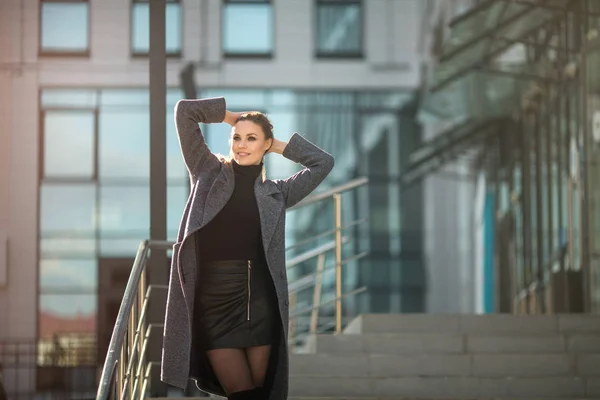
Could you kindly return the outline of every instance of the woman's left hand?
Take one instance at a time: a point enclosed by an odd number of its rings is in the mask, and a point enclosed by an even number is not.
[[[282,154],[285,149],[286,145],[287,147],[287,142],[284,142],[280,140],[274,138],[271,146],[267,152],[268,153],[273,153]]]

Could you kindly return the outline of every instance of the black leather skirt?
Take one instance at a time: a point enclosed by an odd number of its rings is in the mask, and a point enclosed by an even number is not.
[[[229,260],[202,263],[195,296],[193,331],[199,346],[204,350],[223,348],[242,348],[272,344],[276,319],[277,303],[273,282],[266,262],[254,260]]]

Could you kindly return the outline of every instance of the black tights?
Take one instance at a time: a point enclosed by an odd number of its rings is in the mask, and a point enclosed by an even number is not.
[[[213,369],[220,383],[228,396],[233,393],[249,390],[263,386],[265,379],[270,355],[271,345],[245,348],[234,348],[216,349],[207,351],[207,355]]]

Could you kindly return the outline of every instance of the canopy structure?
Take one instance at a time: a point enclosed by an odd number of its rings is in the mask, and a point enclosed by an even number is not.
[[[569,70],[559,69],[556,60],[571,57],[580,51],[569,31],[578,18],[587,18],[596,26],[600,12],[600,1],[588,0],[486,0],[449,23],[450,30],[442,45],[438,64],[430,75],[429,84],[420,106],[419,115],[420,120],[465,121],[436,136],[437,143],[427,143],[411,157],[405,171],[404,183],[409,183],[451,161],[464,152],[464,147],[471,147],[481,142],[476,140],[453,141],[449,137],[469,135],[473,137],[485,137],[491,128],[499,122],[514,115],[515,111],[523,107],[523,97],[541,90],[548,84],[558,85],[569,74]],[[433,146],[437,149],[428,163],[436,168],[425,168],[418,154]],[[600,79],[590,79],[589,84],[600,85]],[[600,57],[600,53],[591,53],[590,57]]]
[[[469,165],[485,183],[485,194],[493,197],[494,209],[486,223],[498,237],[495,250],[498,293],[509,294],[497,300],[496,311],[535,313],[558,312],[600,312],[600,194],[600,187],[594,183],[600,179],[600,0],[490,0],[479,2],[477,6],[451,21],[448,33],[437,50],[438,63],[428,75],[426,89],[420,100],[418,118],[424,123],[431,121],[450,127],[424,143],[408,156],[403,170],[402,183],[407,187],[466,154],[475,155]]]

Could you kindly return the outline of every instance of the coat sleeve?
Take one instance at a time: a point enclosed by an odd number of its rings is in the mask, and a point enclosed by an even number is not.
[[[189,173],[192,177],[196,176],[203,167],[204,163],[210,160],[218,161],[215,155],[210,152],[198,123],[214,123],[223,122],[225,116],[226,106],[225,99],[221,97],[219,98],[213,98],[193,100],[179,100],[175,106],[174,115],[176,128],[183,157]]]
[[[286,208],[292,207],[312,192],[327,176],[334,166],[334,160],[333,156],[321,149],[304,138],[296,132],[291,138],[285,148],[282,155],[288,159],[304,166],[302,170],[287,179],[279,180],[274,181],[284,196]]]

